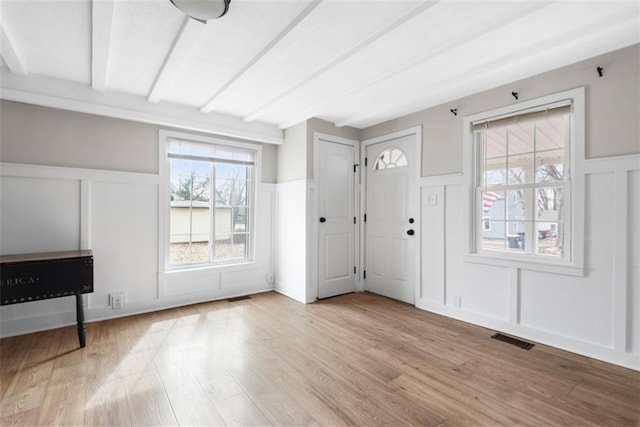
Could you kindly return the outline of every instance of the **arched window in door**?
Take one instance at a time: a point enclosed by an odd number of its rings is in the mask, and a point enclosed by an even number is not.
[[[382,170],[390,168],[401,167],[408,166],[407,158],[405,154],[400,148],[390,147],[383,151],[378,157],[375,162],[374,166],[374,170]]]

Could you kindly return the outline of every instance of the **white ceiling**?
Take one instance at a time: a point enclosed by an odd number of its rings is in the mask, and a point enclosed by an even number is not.
[[[375,0],[232,0],[227,16],[204,24],[187,18],[167,0],[0,0],[2,98],[123,117],[128,110],[132,117],[151,122],[155,115],[178,126],[202,129],[226,128],[229,134],[278,142],[280,130],[312,117],[324,118],[338,125],[361,128],[639,42],[639,1],[433,1]]]

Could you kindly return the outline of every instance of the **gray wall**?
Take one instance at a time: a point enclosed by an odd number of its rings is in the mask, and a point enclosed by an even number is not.
[[[284,144],[276,147],[277,157],[277,183],[287,182],[305,179],[307,175],[306,167],[307,147],[307,122],[305,121],[289,128],[284,131]]]
[[[314,179],[314,173],[313,166],[314,160],[313,155],[314,151],[313,146],[315,132],[356,140],[360,140],[360,130],[349,127],[337,128],[333,123],[317,118],[311,118],[285,130],[284,135],[284,144],[277,147],[278,178],[276,182],[286,182],[304,179]]]
[[[154,125],[20,103],[2,100],[0,104],[0,162],[28,164],[158,174],[158,132],[161,127]],[[276,147],[271,144],[263,144],[262,182],[272,183],[276,181]]]
[[[500,87],[453,101],[371,127],[362,130],[360,137],[364,140],[399,130],[421,125],[423,133],[422,176],[430,176],[462,172],[462,144],[463,134],[462,123],[465,116],[581,86],[586,86],[586,158],[597,158],[640,153],[640,135],[639,131],[640,113],[639,105],[640,95],[640,44],[623,49]],[[599,78],[596,69],[599,65],[604,68],[604,76]],[[515,101],[511,94],[512,90],[519,93],[519,100]],[[449,110],[457,107],[458,115],[454,116]]]
[[[316,132],[325,134],[360,141],[360,130],[352,127],[344,127],[338,128],[333,123],[317,118],[312,118],[307,121],[307,179],[314,179],[314,151],[313,147],[314,139],[314,134]]]

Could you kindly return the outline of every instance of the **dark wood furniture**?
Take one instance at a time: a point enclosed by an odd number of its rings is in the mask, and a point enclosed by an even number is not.
[[[69,296],[76,296],[76,306],[77,328],[80,347],[86,347],[86,329],[84,323],[84,307],[82,294],[93,292],[93,255],[91,250],[79,250],[77,251],[68,251],[0,256],[0,305],[6,305]]]

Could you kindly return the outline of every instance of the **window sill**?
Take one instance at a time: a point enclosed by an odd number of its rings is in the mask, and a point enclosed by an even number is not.
[[[182,267],[176,267],[168,268],[161,272],[161,274],[172,275],[178,275],[182,274],[187,275],[194,275],[234,271],[245,270],[257,267],[257,264],[255,260],[243,260],[236,263],[231,263],[215,265],[216,264],[196,265],[190,265]]]
[[[470,263],[482,264],[540,272],[559,274],[580,277],[584,277],[584,268],[573,263],[568,263],[563,261],[541,260],[534,259],[528,256],[511,256],[489,255],[485,253],[479,254],[467,254],[462,257],[464,261]]]

